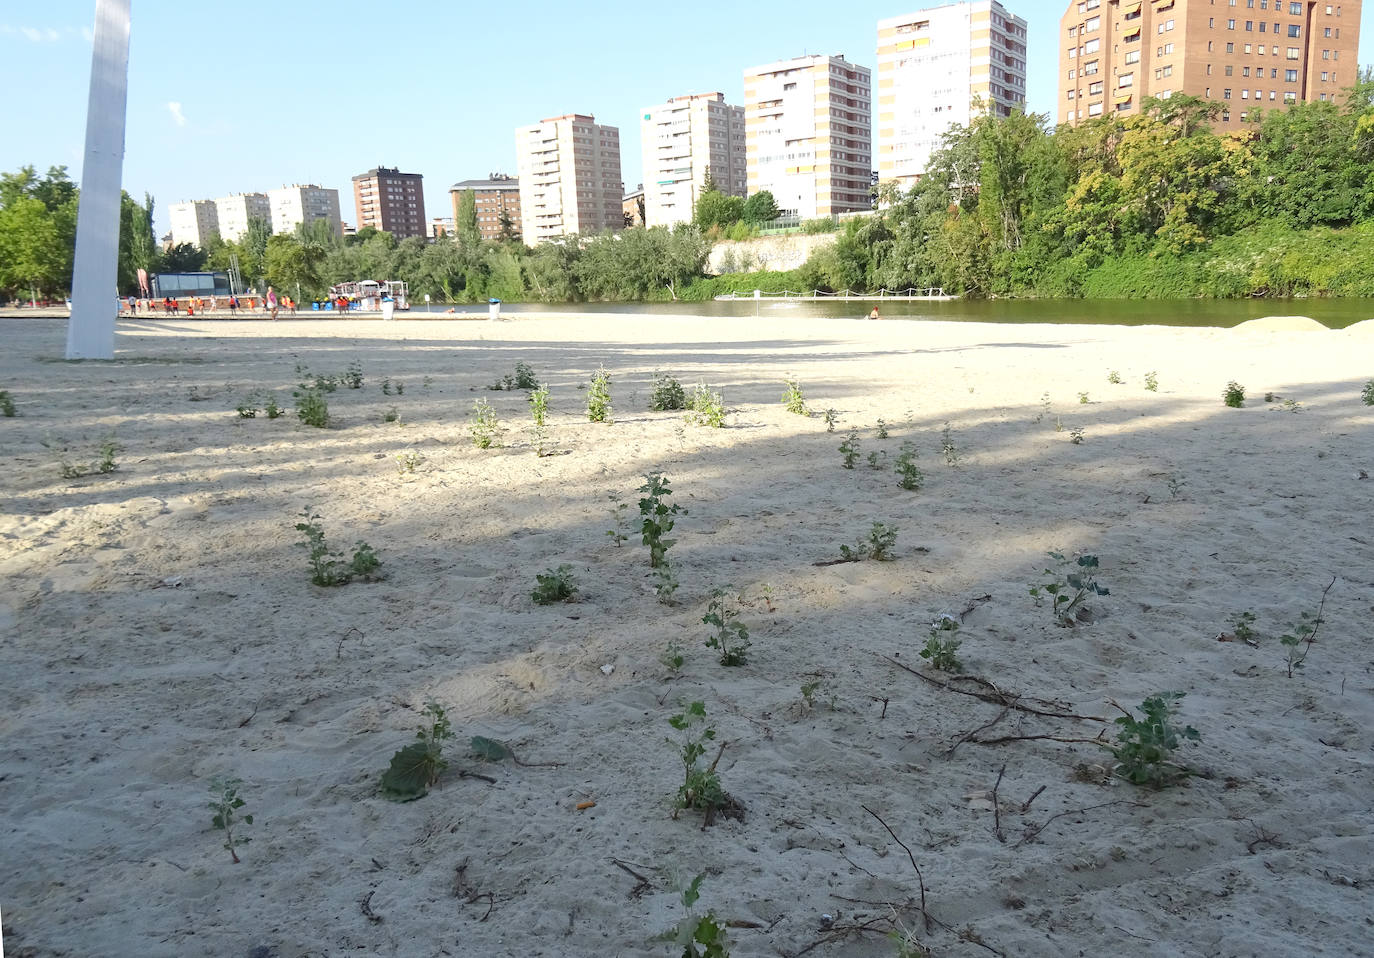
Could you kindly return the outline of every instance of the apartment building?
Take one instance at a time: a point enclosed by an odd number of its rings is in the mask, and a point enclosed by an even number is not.
[[[309,224],[319,220],[327,221],[336,236],[342,236],[342,225],[338,190],[323,188],[313,184],[295,185],[267,191],[273,232],[280,234],[292,233],[299,224]]]
[[[644,109],[641,125],[645,223],[651,226],[690,222],[708,172],[717,190],[727,195],[746,197],[748,188],[744,107],[726,104],[723,93],[713,92],[671,98],[664,103]]]
[[[752,195],[764,190],[771,192],[779,209],[807,218],[871,208],[872,135],[871,130],[871,71],[840,56],[817,55],[794,58],[744,70],[747,179],[747,192]]]
[[[1166,98],[1176,92],[1221,103],[1222,111],[1214,123],[1218,130],[1234,129],[1254,119],[1256,110],[1280,109],[1299,101],[1335,101],[1356,81],[1361,1],[1338,3],[1286,0],[1071,0],[1061,21],[1060,42],[1059,122],[1074,124],[1103,115],[1139,113],[1145,97]]]
[[[486,179],[472,179],[453,184],[449,190],[452,203],[454,223],[458,222],[460,197],[470,189],[474,194],[477,224],[483,240],[496,240],[502,238],[503,220],[510,223],[513,238],[520,238],[522,230],[519,178],[493,171]]]
[[[422,173],[402,173],[399,169],[380,166],[352,178],[359,229],[369,227],[392,234],[397,239],[428,236],[428,224],[425,217]]]
[[[593,115],[569,114],[517,129],[516,133],[522,233],[525,242],[532,245],[572,234],[584,234],[623,228],[619,135],[617,127],[597,124]]]
[[[217,212],[220,236],[226,241],[239,242],[246,235],[249,219],[258,219],[271,224],[271,206],[267,195],[263,193],[242,193],[220,198],[214,200]]]
[[[176,203],[169,206],[169,218],[171,229],[171,239],[173,246],[187,243],[203,249],[211,239],[220,236],[218,215],[215,202],[207,200]]]
[[[1024,108],[1026,95],[1027,21],[1008,12],[997,0],[975,0],[930,8],[878,21],[877,153],[879,179],[909,190],[925,172],[932,154],[942,146],[942,135],[953,125],[967,125],[979,112],[1005,116]]]

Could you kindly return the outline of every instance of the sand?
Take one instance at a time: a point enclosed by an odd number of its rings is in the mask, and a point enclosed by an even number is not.
[[[1374,955],[1374,676],[1374,412],[1358,395],[1374,371],[1374,323],[1331,332],[1287,319],[1222,330],[802,320],[526,315],[509,322],[121,321],[115,363],[62,363],[64,319],[4,320],[0,377],[20,415],[2,420],[0,807],[0,903],[7,956],[675,955],[658,937],[685,915],[676,888],[704,872],[699,911],[731,921],[731,955],[893,956],[898,925],[938,955]],[[1174,789],[1142,789],[1110,775],[1112,720],[1154,693],[1177,690],[1177,717],[1202,735],[1178,755],[1196,774]],[[610,493],[632,504],[649,471],[664,471],[682,508],[669,554],[681,583],[675,606],[659,604],[639,536],[613,543]],[[744,821],[672,812],[682,774],[668,717],[700,700],[725,747],[717,768]],[[377,788],[392,753],[412,740],[427,700],[445,704],[454,727],[449,770],[426,798],[395,804]],[[357,360],[366,385],[330,393],[331,429],[234,413],[250,392],[269,389],[288,407],[297,364],[329,374]],[[1092,620],[1066,629],[1027,595],[1054,551],[1100,557]],[[313,587],[295,524],[308,507],[340,549],[364,539],[383,560],[384,581]],[[655,369],[724,391],[728,426],[712,431],[646,408]],[[712,590],[730,584],[753,643],[744,667],[718,665],[701,619]],[[534,455],[524,393],[484,389],[523,361],[552,388],[552,456]],[[215,776],[236,776],[253,821],[234,865],[207,808]],[[934,618],[960,617],[965,680],[932,670],[918,654]],[[1292,678],[1279,638],[1328,588],[1319,635]],[[823,565],[879,521],[899,529],[893,560]],[[601,363],[613,374],[614,423],[587,423],[580,388]],[[581,587],[575,604],[534,605],[535,574],[568,563]],[[466,424],[475,399],[489,400],[506,429],[500,449],[475,449]],[[118,471],[63,480],[55,448],[84,463],[114,434]],[[813,410],[837,410],[836,433],[779,405],[786,375],[798,376]],[[837,447],[852,426],[885,468],[844,470]],[[904,440],[915,443],[926,484],[899,490],[891,464]],[[526,765],[482,763],[466,754],[478,734],[508,744]],[[965,691],[1001,689],[1016,709],[934,685],[902,667]],[[1254,645],[1231,639],[1236,613],[1254,611]],[[1247,387],[1244,409],[1221,404],[1229,380]],[[685,650],[680,673],[659,661],[673,641]],[[959,457],[951,467],[940,452],[946,422]],[[423,459],[411,475],[395,459],[411,450]]]

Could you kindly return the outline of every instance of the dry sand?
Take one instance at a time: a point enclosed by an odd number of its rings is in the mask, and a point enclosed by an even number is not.
[[[122,321],[115,363],[63,364],[64,319],[4,320],[0,385],[17,399],[19,418],[2,419],[0,809],[0,903],[8,956],[679,955],[656,937],[684,915],[674,884],[705,872],[699,908],[733,921],[731,955],[894,956],[886,931],[898,921],[937,955],[1374,955],[1374,642],[1374,480],[1374,411],[1358,399],[1374,368],[1374,325],[1330,332],[1285,319],[1220,330],[532,315],[515,322]],[[1147,791],[1109,776],[1113,709],[1167,689],[1186,692],[1178,711],[1203,737],[1181,755],[1199,774],[1181,788]],[[690,700],[702,700],[726,747],[718,771],[747,816],[703,828],[698,814],[671,815],[681,771],[667,718]],[[682,584],[673,608],[656,602],[643,545],[611,541],[608,493],[633,503],[646,472],[664,470],[683,508],[670,554]],[[425,799],[397,805],[377,792],[390,755],[413,738],[426,700],[445,703],[455,725],[451,769]],[[934,675],[917,653],[937,614],[961,615],[966,674],[1089,719],[1050,718],[937,688],[893,663]],[[234,405],[257,389],[289,405],[296,363],[333,373],[360,361],[367,385],[330,394],[331,429],[235,416]],[[1053,550],[1101,557],[1094,622],[1061,629],[1026,594]],[[340,548],[364,538],[384,560],[385,581],[315,588],[293,525],[308,506]],[[683,425],[681,414],[646,412],[655,369],[722,389],[731,412],[722,431]],[[732,583],[754,642],[747,666],[725,669],[703,645],[709,591]],[[553,389],[555,455],[538,459],[529,444],[526,394],[483,389],[523,360]],[[864,455],[914,441],[928,481],[919,493],[898,489],[892,468],[843,470],[837,446],[854,426]],[[253,822],[236,866],[210,826],[208,783],[238,775]],[[1318,640],[1292,679],[1278,638],[1333,580]],[[895,561],[822,565],[877,520],[899,528]],[[47,442],[85,462],[111,432],[120,446],[117,472],[66,481]],[[614,424],[586,423],[580,387],[600,363],[614,374]],[[581,601],[542,608],[530,600],[536,572],[572,564]],[[502,449],[474,449],[465,424],[475,399],[489,399],[507,428]],[[838,411],[840,431],[785,412],[778,402],[785,374],[799,376],[813,409]],[[499,738],[535,767],[480,763],[464,754],[471,735]],[[1256,613],[1257,646],[1217,639],[1243,609]],[[921,867],[931,923],[921,921],[913,862],[866,807],[893,828]],[[1248,387],[1245,409],[1222,406],[1228,379]],[[680,676],[659,662],[671,641],[686,649]],[[424,458],[414,475],[400,475],[395,456],[412,449]],[[947,421],[961,458],[952,468],[939,451]],[[817,706],[804,708],[800,687],[821,677]]]

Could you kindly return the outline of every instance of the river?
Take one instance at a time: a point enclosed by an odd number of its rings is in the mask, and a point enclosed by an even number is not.
[[[1374,299],[1220,300],[958,300],[938,302],[868,301],[835,299],[799,301],[761,300],[758,304],[751,300],[692,303],[657,303],[503,304],[503,313],[508,316],[524,313],[593,313],[730,317],[765,316],[773,318],[788,316],[812,318],[863,318],[877,304],[883,320],[929,320],[967,322],[1180,326],[1228,328],[1252,319],[1277,315],[1304,315],[1336,330],[1374,317]],[[409,315],[415,319],[428,310],[437,317],[447,312],[448,306],[416,304]],[[487,314],[486,304],[454,306],[458,315]]]

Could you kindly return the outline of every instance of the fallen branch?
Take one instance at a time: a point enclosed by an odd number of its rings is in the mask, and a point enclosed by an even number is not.
[[[370,906],[370,902],[376,890],[369,892],[359,903],[362,914],[370,921],[374,923],[382,923],[383,917],[374,913]]]
[[[911,849],[903,842],[883,819],[865,805],[861,804],[861,808],[877,820],[897,843],[905,850],[912,865],[917,875],[920,895],[920,908],[927,933],[932,929],[932,919],[927,909],[926,896],[926,888],[921,870],[915,859]]]
[[[646,891],[652,888],[652,884],[648,878],[632,868],[626,863],[612,857],[610,862],[636,879],[639,883],[627,893],[627,897],[638,898]]]
[[[1001,827],[1000,820],[1000,809],[998,791],[1006,769],[1005,762],[1000,769],[995,783],[992,790],[992,799],[994,814],[994,834],[1000,843],[1005,844],[1006,839]]]
[[[1000,713],[992,720],[962,735],[943,753],[946,758],[951,757],[960,745],[968,741],[976,741],[975,737],[978,733],[986,730],[1000,723],[1009,713],[1009,707],[1004,707]]]
[[[1085,716],[1067,711],[1057,703],[1033,698],[1029,700],[1055,710],[1049,711],[1021,703],[1022,696],[1004,691],[985,679],[975,676],[958,676],[949,683],[935,679],[888,656],[875,655],[931,684],[942,689],[976,698],[982,701],[1005,706],[1025,713],[1046,717],[1107,723],[1107,719],[1096,716]],[[954,685],[955,681],[972,682],[989,691],[971,691],[958,688]]]
[[[1145,804],[1128,800],[1117,800],[1085,807],[1068,810],[1054,815],[1038,826],[1028,827],[1022,838],[1012,848],[1018,848],[1034,839],[1052,822],[1063,817],[1081,814],[1098,809],[1118,805],[1127,805],[1135,807],[1149,807]]]

